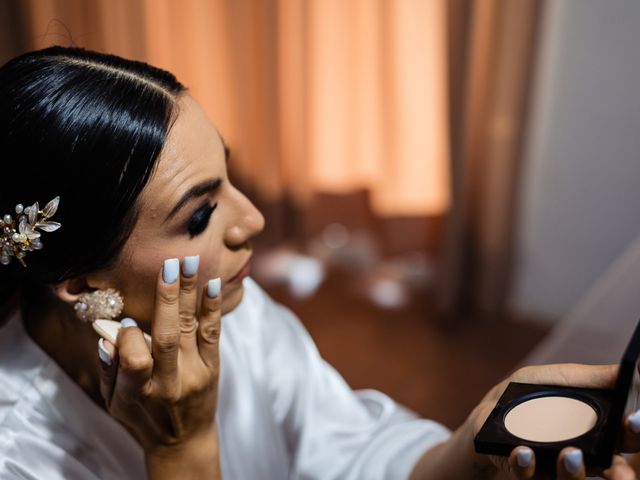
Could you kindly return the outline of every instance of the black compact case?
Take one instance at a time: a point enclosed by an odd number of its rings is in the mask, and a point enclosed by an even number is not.
[[[535,452],[537,468],[553,470],[555,466],[558,454],[564,447],[571,446],[582,450],[586,467],[604,469],[609,468],[614,453],[620,442],[624,416],[629,410],[637,408],[637,388],[631,388],[635,378],[636,387],[638,380],[637,364],[640,351],[640,322],[639,322],[623,355],[616,384],[614,390],[566,387],[513,382],[509,384],[473,441],[477,453],[508,456],[515,447],[522,445],[530,447]],[[556,442],[538,442],[522,439],[509,432],[505,426],[505,418],[514,407],[530,400],[543,397],[565,397],[579,400],[589,405],[595,410],[597,418],[595,425],[587,432],[575,438]]]

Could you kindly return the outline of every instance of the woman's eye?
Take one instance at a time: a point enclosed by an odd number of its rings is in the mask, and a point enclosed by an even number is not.
[[[213,205],[205,205],[197,210],[190,219],[188,223],[187,230],[191,238],[192,238],[200,234],[207,228],[212,212],[217,208],[217,203]]]

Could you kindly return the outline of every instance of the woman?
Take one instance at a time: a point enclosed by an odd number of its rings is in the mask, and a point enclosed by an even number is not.
[[[212,478],[253,479],[308,478],[491,478],[499,473],[515,478],[533,478],[536,460],[528,448],[517,447],[507,461],[474,454],[472,440],[505,386],[496,386],[453,434],[430,420],[416,419],[380,392],[353,392],[321,357],[296,317],[273,301],[247,276],[252,237],[261,231],[265,220],[252,204],[228,182],[224,143],[199,106],[171,74],[142,63],[73,48],[55,47],[22,55],[0,68],[0,146],[3,174],[0,202],[4,232],[0,261],[1,327],[0,332],[0,478]],[[615,380],[616,366],[591,367],[567,365],[522,369],[509,380],[604,387]],[[90,321],[110,313],[115,318],[125,317],[115,345],[99,340]],[[559,478],[584,478],[580,451],[567,448],[558,459]],[[610,478],[634,478],[632,469],[617,457]],[[631,449],[638,442],[630,427],[626,434]],[[152,349],[147,348],[143,332],[152,333]]]

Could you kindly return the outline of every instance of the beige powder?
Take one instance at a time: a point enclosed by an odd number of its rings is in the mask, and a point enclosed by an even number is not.
[[[530,400],[516,406],[505,416],[505,427],[513,435],[525,440],[540,442],[553,442],[571,439],[579,436],[589,431],[595,426],[597,419],[596,411],[586,403],[572,398],[557,396],[549,396]]]

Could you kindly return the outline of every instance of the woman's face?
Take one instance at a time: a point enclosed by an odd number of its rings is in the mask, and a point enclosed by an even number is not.
[[[124,248],[117,266],[108,273],[108,283],[119,290],[124,298],[124,314],[137,320],[143,329],[149,330],[152,317],[156,282],[164,260],[177,257],[182,262],[185,256],[200,255],[198,275],[201,296],[202,288],[209,279],[220,277],[222,281],[223,313],[233,310],[242,299],[243,291],[242,281],[234,278],[246,265],[252,255],[251,238],[264,228],[264,218],[248,199],[229,182],[223,141],[197,102],[185,94],[180,97],[178,115],[169,133],[155,171],[140,197],[140,214],[136,225]]]

